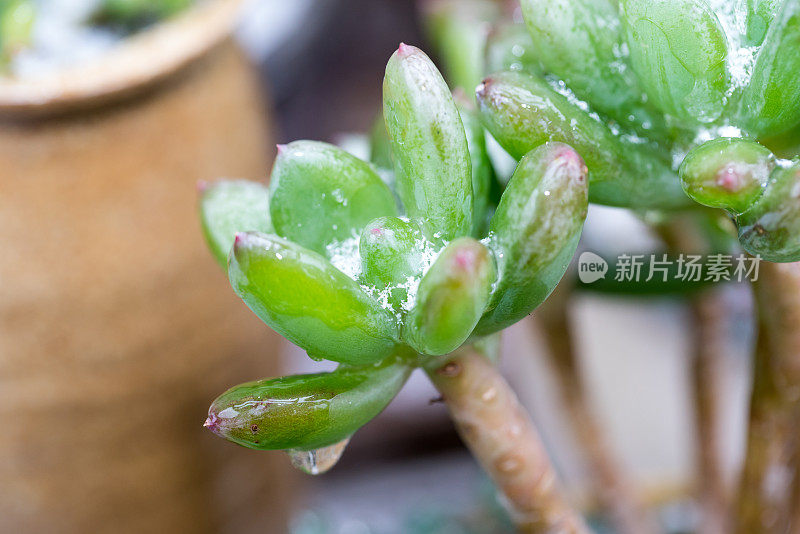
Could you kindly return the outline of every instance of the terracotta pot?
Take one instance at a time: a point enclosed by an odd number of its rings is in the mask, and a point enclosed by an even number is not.
[[[257,179],[267,174],[269,139],[257,82],[244,58],[228,38],[236,2],[214,1],[123,45],[99,64],[115,66],[108,71],[93,65],[29,85],[0,82],[0,342],[0,420],[6,422],[0,436],[0,532],[50,533],[277,532],[284,530],[287,463],[280,456],[241,449],[216,438],[201,428],[209,403],[219,392],[236,383],[278,373],[278,341],[234,295],[224,275],[205,249],[196,215],[196,181],[225,175]]]

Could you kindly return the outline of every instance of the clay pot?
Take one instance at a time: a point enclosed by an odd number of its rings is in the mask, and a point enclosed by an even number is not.
[[[209,401],[233,384],[279,373],[277,339],[233,294],[225,275],[207,253],[196,216],[196,181],[228,176],[258,179],[268,172],[269,137],[256,78],[229,36],[237,2],[216,0],[127,42],[99,63],[31,84],[0,82],[0,421],[0,532],[51,533],[129,533],[281,532],[286,512],[285,459],[236,447],[202,430]]]

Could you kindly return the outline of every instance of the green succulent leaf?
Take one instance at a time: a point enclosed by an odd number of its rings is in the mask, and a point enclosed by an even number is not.
[[[487,149],[485,132],[478,113],[473,102],[466,98],[460,91],[455,97],[467,137],[468,148],[471,160],[473,205],[472,227],[471,236],[476,237],[482,237],[485,233],[487,228],[491,186],[495,179],[495,173]]]
[[[0,5],[0,68],[5,67],[15,53],[19,50],[30,45],[36,16],[36,5],[30,0],[4,0]]]
[[[784,162],[774,169],[763,194],[749,210],[736,216],[735,221],[739,231],[739,241],[746,250],[754,255],[760,255],[762,259],[772,262],[793,262],[800,261],[800,159],[790,163]]]
[[[265,233],[273,232],[269,214],[268,188],[260,183],[243,180],[223,180],[210,184],[200,184],[200,217],[203,231],[208,245],[213,255],[220,265],[227,269],[228,256],[234,241],[235,236],[238,232],[255,231]]]
[[[420,220],[426,236],[431,240],[446,241],[469,233],[472,227],[472,170],[465,130],[450,91],[433,63],[421,50],[409,45],[401,45],[388,61],[383,87],[384,115],[397,163],[396,185],[398,194],[411,218]]]
[[[485,80],[477,90],[478,105],[485,126],[506,151],[518,159],[534,148],[548,141],[563,142],[575,148],[585,160],[590,172],[590,193],[592,202],[614,206],[670,209],[689,205],[690,201],[683,192],[677,175],[666,162],[666,156],[650,145],[616,135],[606,126],[550,87],[544,80],[519,72],[505,72],[493,75]]]
[[[485,72],[494,73],[508,70],[515,71],[521,71],[536,75],[541,75],[545,72],[540,61],[540,55],[525,25],[517,23],[497,24],[490,33],[487,39],[485,58]]]
[[[594,109],[645,135],[665,135],[666,127],[660,113],[647,103],[638,80],[626,63],[620,20],[615,5],[608,0],[521,0],[522,12],[540,59],[546,71],[558,77],[580,98],[590,102]]]
[[[576,249],[588,208],[586,166],[576,151],[563,143],[548,143],[533,150],[522,158],[503,195],[491,222],[488,244],[497,260],[498,280],[494,288],[489,306],[475,331],[479,335],[486,335],[502,329],[522,319],[546,299],[563,276]]]
[[[788,131],[773,137],[760,138],[759,141],[769,148],[778,158],[790,159],[800,154],[800,123],[792,129]]]
[[[383,359],[393,351],[398,330],[392,315],[362,290],[358,283],[340,271],[321,255],[274,235],[251,233],[237,234],[230,260],[229,277],[235,291],[258,317],[284,337],[306,350],[312,358],[329,360],[356,365],[372,363]]]
[[[395,217],[388,217],[378,219],[369,223],[362,233],[359,243],[359,249],[362,265],[362,281],[383,296],[395,312],[401,312],[405,309],[403,305],[407,300],[410,281],[420,276],[424,267],[424,257],[431,244],[423,237],[420,227],[414,222]]]
[[[762,44],[769,28],[777,16],[781,0],[746,0],[746,8],[747,10],[745,43],[749,46],[757,46]]]
[[[495,276],[493,260],[489,251],[484,245],[472,238],[464,237],[451,242],[441,253],[420,282],[415,304],[406,317],[403,338],[418,352],[429,355],[442,355],[452,352],[465,342],[477,324],[486,308]]]
[[[698,203],[712,207],[723,208],[735,214],[746,211],[762,193],[769,179],[771,172],[775,165],[775,159],[771,151],[754,141],[737,138],[719,138],[703,144],[691,151],[684,160],[680,169],[680,176],[686,194]]]
[[[386,125],[381,112],[376,119],[370,131],[370,162],[383,171],[393,171],[395,165],[391,142],[386,129]]]
[[[620,13],[625,26],[632,68],[637,75],[650,99],[666,113],[687,123],[709,123],[720,117],[725,106],[729,82],[726,69],[726,60],[728,52],[727,37],[718,18],[705,0],[620,0]]]
[[[394,197],[389,189],[369,164],[337,147],[326,143],[311,141],[298,141],[280,147],[272,172],[270,187],[270,206],[272,221],[277,234],[323,255],[330,255],[328,246],[339,244],[358,235],[365,224],[378,217],[396,215],[397,209]]]
[[[777,12],[776,17],[765,37],[752,69],[752,74],[738,101],[739,120],[748,131],[758,136],[774,136],[789,130],[800,122],[800,42],[800,0],[786,0]]]
[[[443,62],[448,80],[454,88],[460,88],[471,93],[483,77],[483,60],[487,37],[491,22],[500,17],[500,11],[497,3],[491,0],[428,0],[423,3],[424,21],[434,46]]]
[[[215,433],[233,442],[253,449],[268,450],[301,449],[309,450],[334,444],[348,438],[382,411],[401,390],[412,369],[402,358],[394,356],[376,364],[354,367],[340,367],[334,372],[291,376],[250,382],[231,388],[216,399],[210,407],[206,426]]]
[[[127,30],[132,31],[157,21],[171,17],[190,6],[196,0],[102,0],[91,17],[91,22],[95,24],[121,27]]]

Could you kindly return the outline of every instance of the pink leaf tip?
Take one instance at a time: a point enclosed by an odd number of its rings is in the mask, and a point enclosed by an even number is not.
[[[413,47],[401,42],[398,47],[397,52],[398,56],[402,57],[406,57],[413,53]]]
[[[742,188],[745,184],[746,178],[738,167],[734,164],[729,164],[724,167],[717,173],[716,180],[716,185],[729,192],[735,192]]]
[[[572,172],[575,179],[579,184],[584,181],[588,173],[588,169],[582,157],[571,147],[564,145],[557,150],[555,155],[555,159],[560,161]]]
[[[458,268],[465,270],[472,269],[476,261],[476,254],[474,250],[468,249],[464,249],[458,251],[455,256],[455,263]]]
[[[277,144],[276,146],[278,154],[280,155],[285,153],[287,149],[287,145],[285,144]]]
[[[213,432],[216,432],[218,429],[218,419],[215,413],[210,413],[203,425],[206,429],[207,428]]]

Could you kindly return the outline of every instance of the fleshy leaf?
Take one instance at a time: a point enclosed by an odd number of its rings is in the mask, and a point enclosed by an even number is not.
[[[472,182],[471,165],[465,131],[458,111],[447,86],[431,60],[420,49],[407,45],[401,45],[388,61],[383,87],[384,115],[397,163],[396,185],[398,194],[410,218],[420,220],[426,236],[432,240],[449,240],[469,233],[472,225]]]
[[[774,136],[790,129],[800,122],[800,0],[786,0],[777,12],[776,18],[770,27],[756,58],[748,86],[743,90],[738,104],[740,121],[748,131],[757,136]]]
[[[747,210],[763,192],[775,163],[775,159],[770,150],[753,141],[735,138],[720,138],[708,142],[692,150],[685,159],[680,169],[681,180],[687,195],[700,204],[712,207],[723,208],[733,213],[740,213]]]
[[[490,33],[487,40],[485,57],[486,73],[494,73],[509,70],[526,72],[542,76],[543,71],[538,52],[531,37],[524,24],[514,23],[507,23],[495,26]]]
[[[101,0],[94,11],[90,17],[92,24],[107,25],[113,27],[126,29],[132,31],[150,24],[155,20],[160,20],[168,18],[187,8],[192,4],[192,0]]]
[[[402,358],[391,357],[376,364],[354,367],[341,367],[333,372],[282,377],[246,383],[229,389],[212,403],[205,426],[218,435],[245,447],[264,450],[300,449],[307,450],[328,446],[346,439],[381,412],[402,388],[412,369]]]
[[[490,0],[426,0],[422,2],[425,25],[438,54],[442,58],[448,80],[454,88],[459,87],[471,93],[483,77],[483,59],[490,23],[500,17],[500,11],[497,2]]]
[[[19,50],[30,45],[33,35],[33,30],[37,15],[37,5],[30,0],[5,0],[0,3],[0,69],[5,68],[7,64],[15,53]]]
[[[326,143],[311,141],[297,141],[280,147],[272,172],[270,187],[270,207],[273,224],[277,234],[323,255],[329,255],[328,246],[343,242],[359,234],[365,224],[378,217],[397,214],[396,203],[391,192],[369,164],[335,146]]]
[[[585,160],[590,172],[590,193],[592,202],[615,206],[643,208],[674,208],[689,205],[690,201],[683,192],[677,175],[666,162],[666,156],[650,145],[639,143],[622,136],[617,136],[604,124],[596,120],[585,111],[551,88],[544,80],[519,72],[505,72],[490,76],[479,87],[477,93],[478,103],[484,125],[505,150],[517,159],[546,141],[563,142],[575,148]]]
[[[425,239],[419,227],[415,222],[393,217],[377,219],[368,224],[362,233],[359,243],[359,250],[362,263],[362,279],[365,284],[374,288],[379,293],[384,293],[386,301],[395,311],[400,312],[403,304],[407,299],[410,282],[421,275],[424,268],[424,255],[429,244]]]
[[[429,355],[442,355],[452,352],[466,341],[486,308],[495,276],[493,261],[489,250],[479,242],[466,236],[452,242],[442,252],[420,282],[415,304],[406,317],[403,338],[418,352]]]
[[[547,143],[522,158],[503,195],[491,222],[489,244],[497,261],[498,279],[487,311],[476,328],[476,334],[485,335],[498,331],[522,319],[546,299],[563,276],[576,249],[588,208],[586,167],[580,156],[570,147],[561,143]]]
[[[456,101],[466,133],[472,168],[473,220],[471,235],[475,237],[482,237],[485,233],[488,223],[488,216],[491,186],[495,179],[494,170],[487,151],[485,132],[474,104],[460,92],[454,96]]]
[[[762,44],[769,28],[777,16],[781,0],[746,0],[747,15],[746,22],[746,43],[750,46],[757,46]]]
[[[200,215],[203,231],[209,247],[216,260],[226,269],[228,256],[234,241],[235,235],[239,232],[253,231],[268,233],[273,231],[269,215],[268,188],[262,184],[244,180],[224,180],[209,184],[200,184]]]
[[[728,50],[727,37],[719,20],[705,0],[620,0],[620,14],[625,26],[632,67],[650,99],[667,114],[691,124],[712,122],[720,117],[725,106],[728,81],[726,62]]]
[[[259,318],[290,341],[305,349],[312,358],[329,360],[355,365],[372,363],[383,359],[394,350],[397,328],[391,314],[365,293],[355,281],[337,269],[321,255],[274,235],[251,233],[237,234],[230,261],[229,278],[235,291]]]
[[[394,156],[392,152],[391,141],[386,130],[385,121],[381,112],[376,119],[370,131],[370,162],[383,171],[393,171],[394,167]]]
[[[557,76],[580,98],[589,102],[595,110],[609,116],[624,125],[636,128],[639,133],[665,135],[666,127],[660,113],[647,103],[638,80],[627,64],[619,17],[615,6],[608,0],[521,0],[522,12],[540,59],[546,71]]]
[[[760,255],[762,259],[772,262],[793,262],[800,261],[800,159],[789,163],[784,163],[775,168],[763,194],[751,208],[735,218],[739,231],[739,240],[743,247],[753,255]]]

